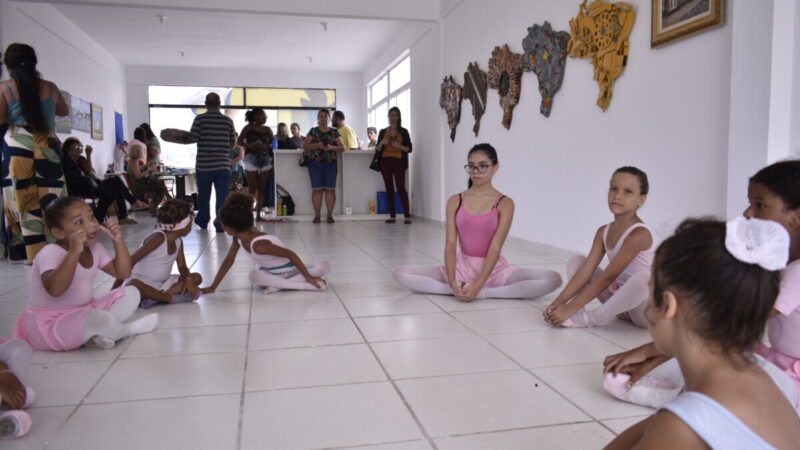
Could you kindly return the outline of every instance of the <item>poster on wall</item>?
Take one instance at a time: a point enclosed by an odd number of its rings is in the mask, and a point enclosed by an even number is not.
[[[103,140],[103,108],[100,106],[95,104],[91,104],[91,135],[92,139],[99,140]]]
[[[76,96],[71,96],[71,120],[73,129],[89,133],[91,132],[91,118],[90,103]]]
[[[115,111],[115,144],[119,145],[123,145],[124,139],[123,116],[119,113]]]
[[[67,134],[72,133],[72,118],[71,120],[72,112],[71,95],[66,91],[60,91],[65,101],[68,106],[69,110],[68,114],[65,116],[60,116],[56,115],[55,120],[56,125],[55,129],[56,133]]]
[[[725,0],[652,0],[651,44],[651,48],[659,47],[677,41],[722,25],[724,21]]]

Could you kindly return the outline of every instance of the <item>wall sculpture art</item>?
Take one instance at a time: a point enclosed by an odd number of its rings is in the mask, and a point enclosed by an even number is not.
[[[545,21],[543,25],[535,24],[528,29],[528,34],[522,41],[524,52],[522,60],[522,70],[536,73],[539,83],[539,91],[541,96],[540,113],[548,118],[552,108],[553,97],[562,85],[565,65],[568,53],[567,49],[570,38],[569,33],[563,31],[554,32],[549,22]]]
[[[499,90],[500,104],[503,110],[503,116],[502,123],[505,128],[509,130],[512,120],[514,107],[518,104],[521,91],[522,59],[522,55],[511,52],[507,44],[495,48],[489,61],[489,70],[487,76],[488,87]]]
[[[441,84],[440,105],[446,112],[449,127],[451,131],[450,135],[451,141],[454,141],[456,133],[457,126],[460,120],[462,97],[462,87],[455,82],[452,76],[446,76]]]
[[[487,73],[480,69],[477,62],[469,63],[467,70],[464,75],[464,79],[463,98],[469,100],[472,106],[472,112],[475,120],[473,131],[477,138],[479,132],[481,119],[486,109],[487,91]]]
[[[635,20],[635,12],[633,6],[625,2],[607,3],[602,0],[593,0],[589,6],[586,0],[580,5],[578,16],[570,20],[571,38],[568,48],[570,57],[583,59],[591,58],[594,69],[594,78],[599,84],[600,92],[596,103],[604,112],[608,107],[613,95],[613,86],[615,81],[621,74],[627,62],[629,44],[628,40]]]

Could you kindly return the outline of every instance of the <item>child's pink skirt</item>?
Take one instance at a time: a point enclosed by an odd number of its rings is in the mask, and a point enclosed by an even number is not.
[[[85,340],[84,332],[86,319],[89,313],[94,310],[109,310],[112,305],[125,295],[126,287],[121,287],[93,299],[85,305],[65,308],[52,308],[30,307],[23,311],[17,321],[13,336],[25,340],[35,350],[69,351],[81,347]]]
[[[456,280],[464,281],[467,284],[472,284],[479,278],[483,269],[485,258],[466,255],[459,252],[456,256],[456,265],[455,270]],[[505,286],[509,277],[516,269],[501,255],[498,260],[487,281],[484,287],[496,287]],[[443,264],[440,269],[444,279],[448,280],[446,268]]]

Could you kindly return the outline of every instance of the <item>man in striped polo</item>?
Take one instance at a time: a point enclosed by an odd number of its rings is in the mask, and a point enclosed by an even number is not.
[[[221,101],[219,95],[212,92],[207,95],[205,101],[207,112],[196,116],[185,143],[197,143],[196,171],[198,194],[197,202],[198,212],[194,222],[202,229],[206,229],[210,220],[210,200],[212,184],[216,193],[216,216],[214,223],[217,232],[224,232],[218,217],[218,213],[228,193],[228,186],[230,175],[230,150],[234,144],[235,129],[232,120],[220,112]]]

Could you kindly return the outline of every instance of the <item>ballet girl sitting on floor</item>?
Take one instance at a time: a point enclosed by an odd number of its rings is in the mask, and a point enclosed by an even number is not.
[[[687,390],[661,407],[659,411],[620,434],[607,448],[687,449],[691,448],[744,449],[800,448],[800,420],[794,406],[796,388],[786,373],[769,369],[769,364],[752,354],[759,343],[779,290],[779,270],[785,267],[789,254],[789,236],[785,229],[775,222],[740,217],[726,224],[713,220],[688,220],[680,225],[674,235],[663,242],[656,252],[652,276],[652,288],[645,315],[655,346],[661,354],[676,358]]]
[[[57,198],[53,193],[40,199],[45,223],[56,242],[45,246],[36,257],[30,271],[30,296],[28,308],[22,312],[17,321],[14,336],[27,341],[34,350],[66,351],[75,349],[85,344],[102,348],[113,348],[116,341],[128,336],[152,331],[158,323],[157,313],[127,322],[138,308],[140,296],[134,287],[118,288],[96,297],[93,293],[92,280],[99,269],[116,278],[127,278],[131,272],[131,260],[119,226],[113,219],[106,225],[98,224],[90,207],[78,198],[70,197]],[[98,243],[98,232],[104,232],[113,242],[116,255],[112,258],[104,247]]]
[[[447,205],[445,266],[404,266],[396,269],[393,275],[397,283],[416,292],[455,296],[459,300],[467,302],[479,298],[536,298],[554,291],[561,285],[561,276],[553,271],[515,268],[500,254],[512,222],[514,211],[514,202],[494,188],[491,181],[499,168],[496,150],[490,144],[478,144],[469,151],[468,162],[465,168],[470,177],[468,190],[449,199]],[[461,253],[456,253],[457,244],[461,246]]]
[[[254,202],[253,196],[243,193],[237,192],[229,194],[220,210],[220,219],[226,233],[234,237],[233,242],[211,286],[200,290],[204,293],[213,293],[230,269],[240,248],[255,262],[258,268],[250,272],[249,278],[253,284],[263,287],[266,295],[283,289],[320,291],[326,289],[326,282],[322,277],[330,271],[330,265],[324,261],[306,266],[294,252],[284,247],[281,241],[275,236],[266,234],[255,228],[252,211]]]
[[[619,316],[643,328],[647,326],[643,314],[648,294],[648,283],[654,250],[652,233],[637,215],[638,209],[644,204],[649,191],[647,175],[636,167],[623,167],[616,170],[611,179],[608,194],[608,206],[614,216],[614,221],[597,229],[589,256],[575,256],[567,263],[568,284],[558,296],[546,309],[543,315],[547,322],[566,327],[593,327],[609,323]],[[603,305],[588,312],[584,307],[596,297]],[[609,263],[605,269],[598,269],[604,255],[608,255]]]
[[[203,277],[198,273],[191,273],[186,263],[182,242],[182,238],[188,235],[192,229],[192,206],[184,201],[172,199],[160,206],[157,213],[158,230],[145,237],[141,247],[132,256],[133,274],[126,284],[135,287],[141,294],[141,306],[146,309],[158,304],[180,303],[196,300],[200,295],[199,286]],[[172,274],[172,267],[177,262],[179,274]],[[123,280],[118,279],[113,287],[121,286]]]

